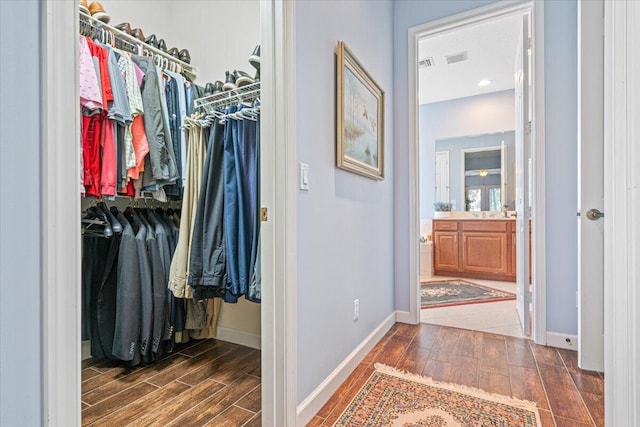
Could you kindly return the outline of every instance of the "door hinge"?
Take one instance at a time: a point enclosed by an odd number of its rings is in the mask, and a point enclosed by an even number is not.
[[[260,210],[260,218],[261,222],[265,222],[268,221],[268,209],[265,207],[261,207]]]
[[[530,121],[526,123],[525,128],[525,133],[528,135],[530,135],[532,131],[532,122]]]

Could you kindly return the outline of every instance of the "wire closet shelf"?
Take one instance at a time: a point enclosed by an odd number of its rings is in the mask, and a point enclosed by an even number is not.
[[[240,103],[252,103],[260,98],[260,81],[254,83],[227,91],[214,94],[199,98],[193,101],[196,108],[201,108],[208,114],[214,114],[219,112],[228,106]]]
[[[79,12],[80,24],[80,34],[100,40],[104,43],[129,52],[134,54],[151,56],[162,61],[156,65],[163,66],[168,69],[173,68],[175,72],[183,72],[188,75],[191,79],[195,79],[197,75],[197,68],[192,65],[178,59],[126,33],[100,21],[93,17],[82,12]],[[168,64],[173,64],[173,67],[169,67]]]

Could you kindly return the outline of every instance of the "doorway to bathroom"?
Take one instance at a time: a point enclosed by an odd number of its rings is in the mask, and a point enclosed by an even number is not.
[[[535,123],[534,28],[532,3],[514,7],[497,7],[410,30],[410,53],[413,57],[415,89],[418,167],[412,178],[418,189],[419,274],[415,284],[420,321],[430,323],[521,337],[532,336],[532,321],[539,317],[533,295],[536,291],[532,274],[535,221],[535,197],[540,188],[536,172],[542,166],[534,163],[536,150]]]

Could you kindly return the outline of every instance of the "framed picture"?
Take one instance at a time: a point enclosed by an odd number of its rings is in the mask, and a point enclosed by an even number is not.
[[[337,48],[337,94],[336,98],[337,108],[337,131],[336,143],[337,167],[374,179],[380,180],[384,179],[384,92],[368,73],[343,42],[339,40]]]

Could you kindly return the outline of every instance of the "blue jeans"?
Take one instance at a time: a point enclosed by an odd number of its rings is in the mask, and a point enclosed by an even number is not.
[[[255,282],[254,270],[258,253],[259,219],[259,153],[257,129],[257,122],[249,120],[237,120],[229,118],[225,131],[225,153],[224,162],[225,184],[225,231],[227,266],[227,291],[224,301],[235,302],[239,296],[247,294],[249,300],[260,302],[260,292],[250,285]],[[231,113],[239,110],[241,107],[230,107],[226,112]]]

